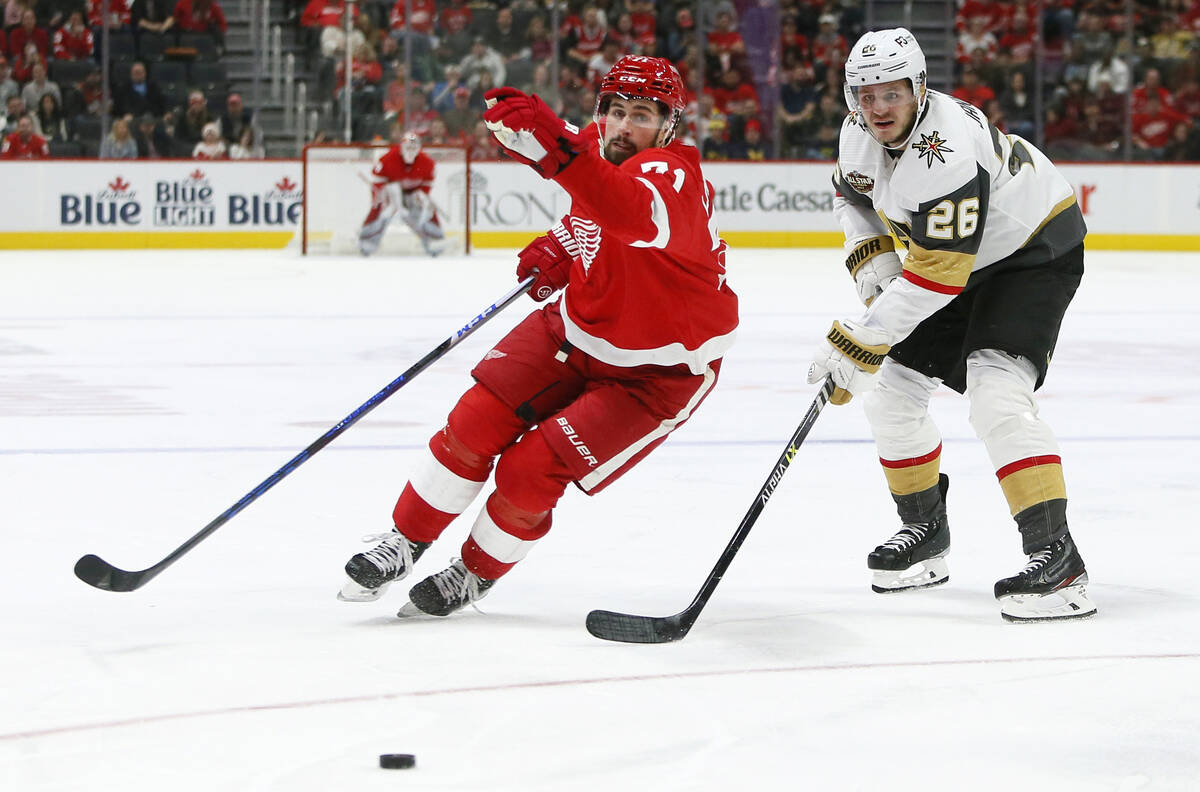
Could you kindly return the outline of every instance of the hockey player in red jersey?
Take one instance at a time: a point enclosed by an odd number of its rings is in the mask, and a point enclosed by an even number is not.
[[[408,132],[382,156],[372,172],[372,205],[359,234],[360,250],[364,256],[370,256],[378,250],[387,226],[397,214],[402,213],[401,217],[418,237],[427,254],[434,256],[441,252],[444,235],[430,192],[434,182],[435,163],[431,157],[421,151],[421,141],[415,133]]]
[[[530,295],[540,303],[562,288],[562,297],[530,315],[486,354],[472,372],[476,384],[459,399],[396,503],[393,532],[370,538],[381,543],[349,560],[342,600],[375,600],[391,582],[404,578],[433,541],[483,490],[495,463],[495,481],[453,565],[415,585],[400,615],[447,615],[483,597],[550,529],[553,509],[571,482],[592,496],[627,472],[691,417],[716,383],[722,357],[733,341],[738,321],[736,296],[726,283],[725,248],[712,217],[713,187],[702,177],[697,149],[674,139],[685,104],[683,82],[668,60],[628,55],[619,60],[600,83],[593,124],[581,131],[558,118],[540,99],[506,87],[486,92],[485,122],[510,155],[560,185],[573,199],[569,215],[519,253],[518,278],[535,277]]]

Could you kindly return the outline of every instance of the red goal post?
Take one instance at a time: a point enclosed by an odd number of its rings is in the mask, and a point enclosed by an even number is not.
[[[303,148],[303,214],[301,232],[301,252],[305,255],[358,255],[358,231],[371,206],[370,175],[375,164],[392,145],[388,144],[354,143],[312,143]],[[462,145],[425,144],[421,149],[435,161],[434,184],[430,193],[446,237],[445,253],[466,255],[471,249],[470,210],[471,180],[469,147]],[[378,255],[422,255],[423,251],[418,239],[404,221],[402,212],[396,215],[386,232]]]

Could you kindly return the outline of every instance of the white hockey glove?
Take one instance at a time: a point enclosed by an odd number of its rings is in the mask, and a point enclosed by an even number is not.
[[[815,356],[808,373],[808,382],[813,385],[830,375],[836,387],[829,401],[834,404],[845,404],[853,397],[873,388],[878,375],[878,370],[890,349],[886,332],[864,327],[848,320],[836,321]]]
[[[848,271],[855,281],[861,301],[868,306],[902,273],[902,263],[895,251],[894,241],[888,236],[873,236],[860,238],[846,244],[847,257],[845,263]]]

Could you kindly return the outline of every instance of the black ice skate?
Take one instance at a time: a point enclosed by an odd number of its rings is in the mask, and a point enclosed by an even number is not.
[[[394,529],[388,533],[366,536],[363,540],[368,542],[382,540],[375,548],[355,555],[347,562],[345,569],[348,579],[338,595],[339,600],[356,602],[373,601],[379,598],[391,583],[409,575],[416,561],[431,544],[413,542]]]
[[[1069,533],[1050,545],[1031,554],[1027,566],[1017,575],[997,581],[994,592],[1001,605],[1001,616],[1008,621],[1040,621],[1087,617],[1095,614],[1097,609],[1087,596],[1086,589],[1088,579],[1084,563]]]
[[[878,593],[887,593],[935,586],[948,581],[948,568],[945,559],[949,552],[950,540],[946,509],[946,494],[948,490],[948,477],[941,473],[937,486],[915,494],[896,497],[898,510],[904,522],[902,529],[868,555],[868,568],[873,571],[872,590]]]
[[[456,611],[483,598],[494,584],[494,580],[483,579],[468,570],[461,559],[455,559],[450,567],[427,578],[414,586],[409,592],[410,602],[398,611],[398,616],[405,617],[424,615],[447,616]]]

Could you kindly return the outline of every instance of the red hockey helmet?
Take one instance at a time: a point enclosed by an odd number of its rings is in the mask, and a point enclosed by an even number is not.
[[[665,146],[673,139],[676,128],[686,106],[684,85],[679,73],[669,61],[663,58],[635,55],[625,55],[618,60],[602,80],[598,91],[594,114],[596,122],[603,128],[602,120],[607,112],[608,102],[614,95],[626,99],[645,99],[654,101],[662,105],[664,119],[657,145]]]

